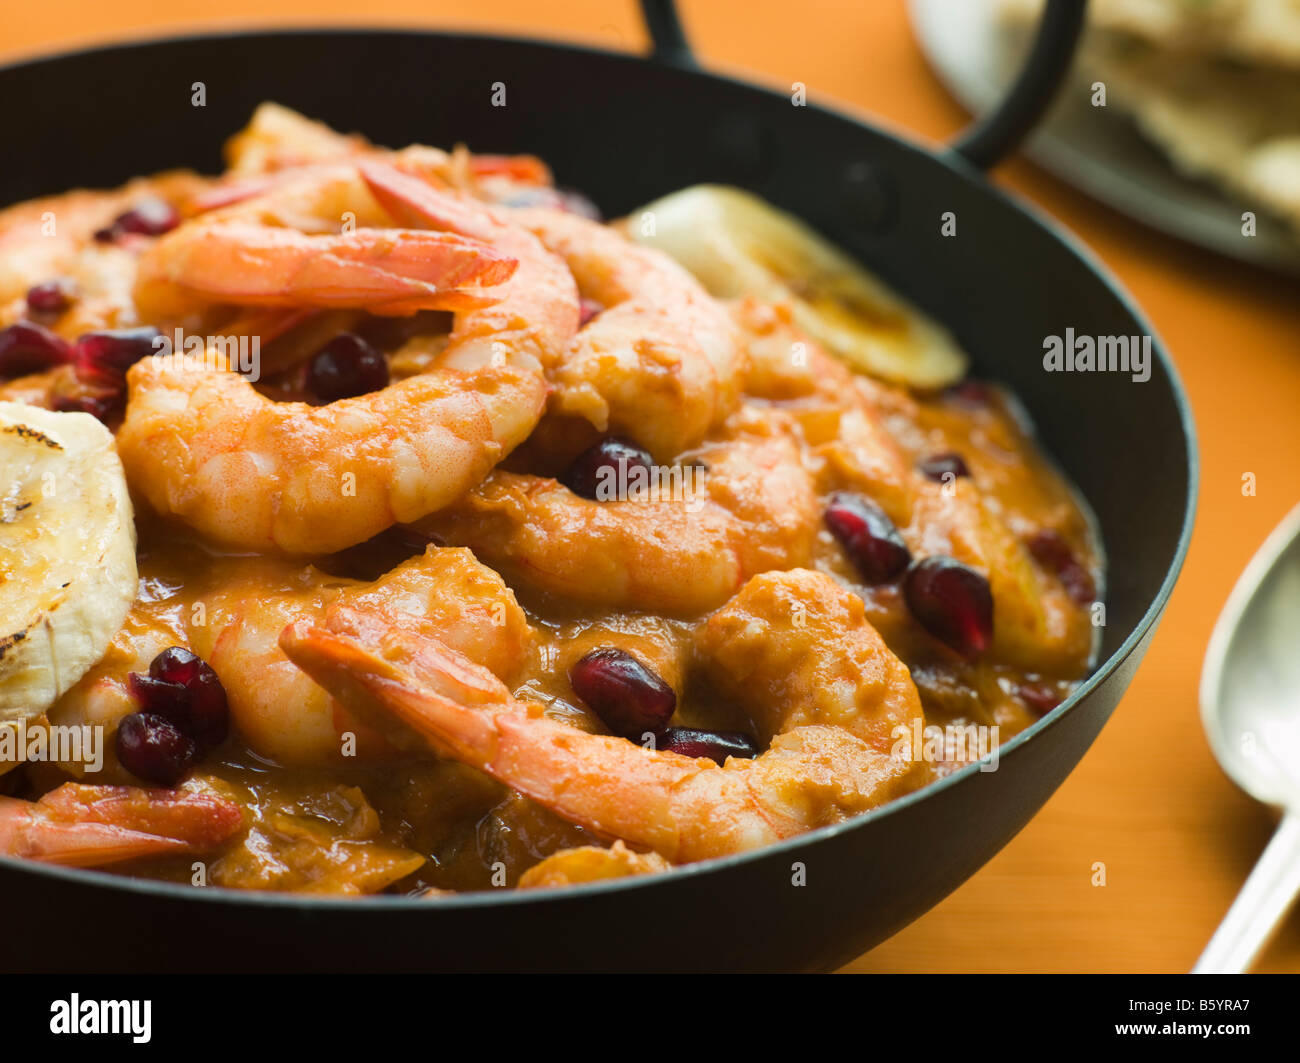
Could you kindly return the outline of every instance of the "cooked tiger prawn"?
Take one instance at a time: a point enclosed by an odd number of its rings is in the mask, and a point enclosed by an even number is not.
[[[320,616],[330,603],[388,610],[419,617],[432,635],[489,668],[495,674],[508,680],[530,654],[534,635],[527,619],[501,578],[463,549],[432,547],[371,582],[332,576],[314,567],[275,558],[216,558],[195,596],[205,606],[199,614],[172,600],[137,603],[106,657],[50,709],[49,722],[59,726],[94,726],[111,736],[125,716],[141,709],[125,677],[131,672],[146,673],[153,658],[170,646],[192,650],[209,663],[225,687],[231,718],[244,740],[259,754],[289,764],[323,764],[339,761],[344,733],[356,735],[359,756],[385,753],[389,748],[288,660],[275,642],[285,625],[298,618]],[[63,770],[80,775],[79,764],[61,764]],[[201,623],[187,622],[191,614],[201,617]]]
[[[497,471],[459,503],[421,525],[447,541],[471,547],[481,558],[528,586],[583,602],[616,608],[647,608],[680,615],[700,614],[723,603],[752,575],[770,569],[806,565],[819,524],[816,496],[794,441],[783,432],[747,433],[700,448],[685,466],[696,475],[680,498],[663,491],[658,497],[597,501],[582,498],[554,479]]]
[[[514,256],[519,268],[507,284],[507,296],[499,303],[458,319],[443,364],[468,368],[509,355],[516,359],[528,353],[549,370],[559,362],[579,325],[577,286],[561,258],[549,253],[537,239],[512,219],[510,212],[454,194],[437,191],[423,179],[373,159],[360,163],[360,172],[372,194],[400,222],[467,234]]]
[[[567,262],[582,295],[603,308],[576,336],[554,376],[556,391],[554,405],[558,412],[583,417],[601,431],[611,431],[642,444],[660,460],[669,460],[697,444],[735,408],[739,400],[746,359],[745,350],[727,311],[684,269],[662,253],[630,243],[616,230],[573,214],[538,208],[516,210],[513,216]]]
[[[821,573],[797,570],[756,576],[707,626],[702,647],[722,676],[743,692],[770,747],[754,760],[729,758],[724,765],[640,746],[621,738],[589,734],[545,717],[539,707],[516,700],[492,674],[438,643],[407,620],[367,610],[331,610],[321,627],[299,621],[285,630],[280,642],[291,659],[357,712],[390,717],[422,736],[435,750],[484,771],[572,821],[682,863],[733,853],[789,837],[875,807],[911,785],[914,763],[891,755],[891,733],[924,722],[918,696],[906,670],[865,620],[860,600]],[[778,648],[776,670],[763,662],[759,644],[773,636]]]
[[[194,790],[158,791],[129,787],[89,786],[68,782],[33,802],[0,796],[0,854],[77,867],[97,867],[150,856],[201,852],[215,848],[239,831],[243,823],[240,807],[220,796]]]
[[[492,299],[478,290],[506,281],[516,265],[511,258],[463,234],[387,228],[388,219],[367,194],[354,165],[312,167],[243,202],[195,217],[161,238],[141,256],[135,288],[135,304],[151,321],[176,317],[198,302],[262,306],[363,308],[378,314],[408,314],[418,309],[450,309],[474,307]]]
[[[372,392],[316,408],[300,402],[274,402],[220,364],[194,365],[176,358],[154,357],[137,363],[128,374],[128,414],[116,442],[131,482],[160,513],[175,515],[219,544],[239,548],[308,555],[332,552],[366,540],[396,522],[410,522],[446,506],[464,494],[530,433],[541,414],[547,392],[538,346],[563,343],[577,326],[577,295],[568,273],[545,262],[527,266],[528,286],[500,285],[500,305],[459,311],[452,339],[429,371]],[[350,267],[335,273],[329,257],[310,268],[313,289],[334,294],[343,286],[374,310],[372,277],[353,290]],[[486,205],[429,190],[428,196],[445,195],[451,224],[498,229]],[[413,309],[409,283],[400,277],[388,288],[386,308]],[[549,254],[519,233],[510,250],[549,260]],[[515,333],[487,339],[505,314],[515,314],[521,323]],[[446,305],[436,289],[419,306]],[[411,230],[435,242],[448,234]],[[291,263],[300,262],[296,245],[286,252]],[[254,303],[267,294],[257,287]]]
[[[467,550],[431,547],[426,552],[402,564],[372,584],[329,577],[312,568],[296,581],[310,583],[300,591],[249,594],[249,584],[234,581],[211,599],[210,612],[221,619],[192,631],[194,649],[207,659],[225,684],[233,723],[253,749],[280,762],[299,765],[336,763],[343,758],[343,734],[356,735],[356,756],[382,756],[393,748],[288,660],[276,642],[285,625],[302,617],[318,617],[331,605],[373,609],[416,618],[424,631],[480,662],[494,674],[507,679],[524,663],[532,642],[532,629],[510,590],[496,573],[480,564]]]

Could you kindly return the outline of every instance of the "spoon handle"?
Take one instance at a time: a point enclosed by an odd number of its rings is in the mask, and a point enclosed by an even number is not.
[[[1195,967],[1191,973],[1242,973],[1249,968],[1300,891],[1300,813],[1287,813]]]

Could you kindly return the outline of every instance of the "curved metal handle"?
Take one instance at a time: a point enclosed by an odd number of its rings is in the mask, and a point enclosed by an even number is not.
[[[1053,100],[1070,67],[1083,27],[1088,0],[1049,0],[1029,56],[1019,75],[1004,99],[993,111],[979,119],[952,143],[950,150],[976,167],[986,170],[1012,153],[1037,123]]]
[[[673,0],[640,0],[642,16],[652,41],[652,58],[670,65],[686,68],[698,68],[698,64],[691,50]]]
[[[978,168],[986,170],[1011,153],[1031,131],[1054,98],[1069,69],[1083,27],[1087,0],[1049,0],[1029,57],[1005,98],[993,111],[976,121],[953,142],[950,150]],[[699,68],[691,51],[673,0],[641,0],[642,14],[652,41],[652,58],[681,68]]]
[[[1191,973],[1241,973],[1247,970],[1261,951],[1300,891],[1300,814],[1287,813],[1236,899]]]

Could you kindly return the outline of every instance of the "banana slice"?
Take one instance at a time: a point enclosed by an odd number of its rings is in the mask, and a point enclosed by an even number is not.
[[[111,433],[89,414],[54,412],[15,402],[0,402],[0,727],[40,716],[102,656],[124,621],[138,590],[132,506]]]
[[[859,371],[917,388],[937,388],[953,383],[965,376],[968,361],[949,333],[892,291],[801,221],[741,189],[701,184],[664,197],[631,214],[624,224],[626,234],[635,241],[662,249],[693,273],[712,294],[723,299],[750,295],[769,302],[791,304],[797,325],[811,337]]]

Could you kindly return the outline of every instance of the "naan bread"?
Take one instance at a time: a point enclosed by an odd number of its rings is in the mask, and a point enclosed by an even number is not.
[[[1248,62],[1300,68],[1300,0],[1090,0],[1089,25],[1098,29],[1125,33],[1168,49],[1228,57]],[[1001,15],[1009,22],[1022,23],[1035,20],[1041,15],[1044,0],[1000,0]]]

